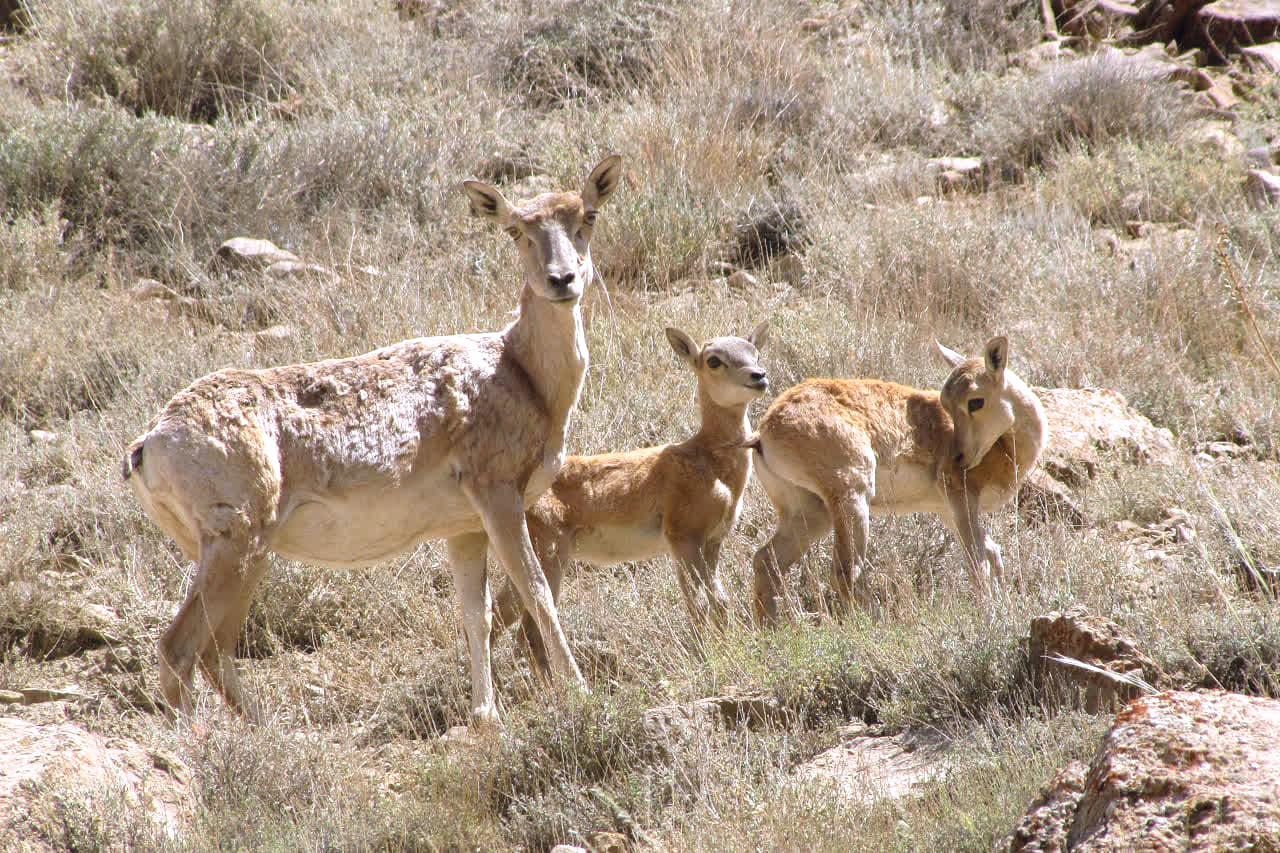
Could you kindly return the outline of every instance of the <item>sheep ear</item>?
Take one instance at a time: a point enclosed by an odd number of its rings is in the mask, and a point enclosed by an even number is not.
[[[617,154],[605,158],[591,171],[581,196],[587,209],[597,209],[604,203],[615,190],[622,175],[622,157]]]
[[[966,360],[964,356],[957,352],[948,348],[935,340],[936,350],[944,361],[952,368],[957,367],[962,364]]]
[[[987,370],[997,376],[1002,375],[1008,361],[1008,342],[1005,336],[997,336],[988,341],[984,348],[984,356]]]
[[[692,366],[696,364],[699,349],[696,343],[688,334],[674,327],[668,327],[664,330],[673,350],[682,358]]]
[[[511,216],[512,206],[502,193],[494,187],[480,181],[468,180],[463,183],[463,188],[469,199],[471,213],[489,220],[504,228],[508,225]]]
[[[763,348],[769,339],[770,322],[766,319],[756,327],[748,338],[748,341],[759,350]]]

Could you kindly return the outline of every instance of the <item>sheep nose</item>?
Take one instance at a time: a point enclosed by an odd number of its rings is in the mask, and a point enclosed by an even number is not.
[[[554,288],[559,289],[565,289],[572,285],[576,277],[575,272],[571,271],[561,274],[549,274],[548,277],[549,284]]]

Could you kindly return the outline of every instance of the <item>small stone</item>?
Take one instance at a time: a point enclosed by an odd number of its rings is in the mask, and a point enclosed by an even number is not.
[[[279,279],[292,278],[307,275],[314,275],[329,278],[337,278],[336,273],[321,265],[288,259],[273,262],[266,268],[265,273],[269,276]]]
[[[1256,72],[1275,74],[1280,74],[1280,42],[1269,42],[1261,45],[1249,45],[1241,47],[1240,52],[1247,67]]]
[[[216,270],[238,270],[250,268],[264,269],[277,262],[284,261],[300,262],[300,258],[291,252],[281,249],[269,240],[244,237],[227,239],[218,249],[210,263],[211,267]]]
[[[297,331],[293,326],[286,324],[277,324],[252,334],[255,346],[266,347],[283,345],[296,337]]]
[[[1262,209],[1280,204],[1280,177],[1270,171],[1261,169],[1251,169],[1246,172],[1244,187],[1249,204],[1256,209]]]
[[[41,429],[33,429],[29,431],[28,436],[33,444],[42,445],[49,445],[55,443],[59,437],[57,433]]]
[[[130,298],[135,301],[142,301],[150,299],[170,299],[175,295],[173,291],[158,280],[147,278],[141,278],[129,292]]]

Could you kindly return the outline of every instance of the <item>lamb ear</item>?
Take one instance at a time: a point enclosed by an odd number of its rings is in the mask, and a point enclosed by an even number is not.
[[[622,157],[617,154],[605,158],[591,171],[581,196],[587,209],[598,209],[615,190],[622,175]]]
[[[935,344],[937,351],[942,358],[949,366],[953,368],[957,367],[966,361],[965,357],[959,353],[952,350],[935,340]]]
[[[463,183],[463,188],[469,199],[471,213],[489,220],[504,228],[508,225],[512,210],[511,204],[500,191],[486,183],[474,180],[468,180]]]
[[[682,358],[692,366],[696,365],[699,349],[695,341],[686,333],[674,327],[668,327],[664,330],[673,350]]]
[[[747,340],[751,343],[759,350],[763,348],[769,339],[770,320],[765,320],[758,325],[753,331]]]
[[[1007,364],[1008,358],[1008,342],[1005,336],[996,336],[987,342],[984,348],[984,355],[987,368],[991,373],[998,376],[1002,374]]]

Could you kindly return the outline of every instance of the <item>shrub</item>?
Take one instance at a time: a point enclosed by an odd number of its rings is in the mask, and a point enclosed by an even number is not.
[[[920,66],[940,60],[953,71],[965,71],[984,68],[1002,61],[1007,54],[1035,44],[1039,39],[1042,28],[1035,4],[1010,0],[876,0],[864,5],[862,12],[869,31],[875,33],[891,56]]]
[[[1056,65],[1043,74],[1024,78],[1010,77],[990,85],[969,121],[971,149],[1000,167],[1006,175],[1015,178],[1066,151],[1083,150],[1092,152],[1116,140],[1166,138],[1188,121],[1189,109],[1175,84],[1154,81],[1114,54],[1105,54]]]
[[[24,291],[39,287],[46,282],[56,282],[65,275],[66,260],[63,254],[63,238],[67,223],[61,216],[57,202],[52,202],[43,208],[29,211],[15,212],[0,225],[0,291]]]
[[[47,94],[57,96],[65,92],[77,98],[107,96],[138,115],[151,112],[186,120],[210,122],[225,114],[240,115],[292,94],[299,86],[299,69],[288,48],[293,40],[279,14],[259,0],[197,0],[179,3],[172,0],[147,0],[124,4],[95,0],[69,0],[63,3],[37,4],[33,23],[43,54],[35,77]]]
[[[499,47],[495,58],[496,73],[501,84],[538,107],[551,107],[570,100],[592,97],[604,99],[650,82],[656,75],[659,56],[659,26],[671,16],[661,5],[647,0],[561,0]]]
[[[19,117],[6,116],[4,137],[0,141],[0,205],[8,216],[46,211],[55,206],[73,234],[95,248],[110,246],[156,246],[171,227],[166,199],[173,193],[166,166],[180,156],[184,133],[169,120],[160,119],[138,120],[118,108],[98,107],[35,112]]]

